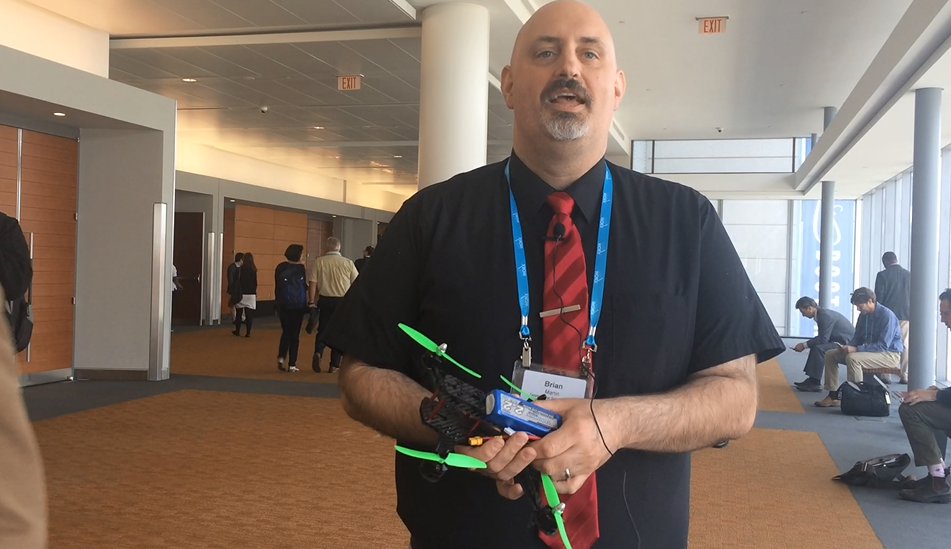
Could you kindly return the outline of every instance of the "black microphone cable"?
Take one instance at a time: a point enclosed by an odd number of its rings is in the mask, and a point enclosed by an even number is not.
[[[556,281],[556,269],[558,244],[564,239],[565,228],[562,223],[556,223],[552,229],[553,237],[546,237],[546,240],[554,240],[555,244],[552,249],[552,288],[559,301],[559,319],[573,329],[579,338],[579,363],[583,360],[582,345],[584,338],[579,329],[564,318],[564,300],[557,288]],[[598,421],[593,409],[593,404],[598,392],[598,382],[592,367],[588,373],[591,377],[593,385],[592,396],[589,400],[589,409],[605,449],[612,458],[615,454],[607,445]],[[626,491],[626,485],[627,473],[622,464],[622,495],[629,520],[637,539],[635,549],[640,549],[642,540],[630,507]],[[576,229],[577,236],[580,240],[580,233]]]

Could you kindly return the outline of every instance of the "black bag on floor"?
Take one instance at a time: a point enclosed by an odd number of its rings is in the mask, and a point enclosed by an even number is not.
[[[862,486],[883,489],[900,489],[903,483],[907,480],[903,473],[911,461],[909,454],[891,454],[856,462],[852,469],[833,478],[833,480],[839,481],[851,486]]]
[[[875,417],[886,417],[890,415],[890,403],[886,387],[876,379],[876,383],[861,382],[857,383],[849,382],[843,383],[838,390],[838,400],[840,400],[841,411],[844,415]]]

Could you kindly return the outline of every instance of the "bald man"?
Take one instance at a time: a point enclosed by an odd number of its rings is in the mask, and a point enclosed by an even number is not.
[[[500,377],[515,378],[526,391],[549,396],[539,404],[561,415],[561,427],[536,441],[521,431],[474,448],[460,445],[453,449],[486,462],[486,470],[448,469],[435,484],[421,477],[419,461],[396,454],[397,509],[417,549],[505,547],[539,549],[562,546],[559,535],[538,525],[518,474],[530,468],[549,474],[562,498],[567,534],[574,549],[684,548],[688,539],[690,451],[744,435],[752,427],[756,411],[755,365],[784,349],[711,203],[687,187],[632,172],[605,160],[611,122],[627,85],[608,29],[598,13],[582,3],[562,0],[541,7],[519,32],[509,66],[502,72],[501,91],[514,115],[512,157],[426,188],[404,203],[374,254],[374,267],[358,278],[340,306],[324,340],[345,355],[339,383],[346,413],[406,446],[432,452],[441,439],[420,420],[420,402],[432,394],[420,349],[397,328],[405,322],[447,346],[453,357],[482,374],[475,380],[446,362],[444,370],[487,392],[505,387]]]

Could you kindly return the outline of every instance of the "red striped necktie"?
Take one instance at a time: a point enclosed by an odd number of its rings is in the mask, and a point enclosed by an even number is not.
[[[545,248],[545,277],[543,301],[543,312],[579,306],[578,310],[543,317],[543,364],[568,371],[576,375],[580,372],[583,343],[589,327],[588,309],[589,303],[585,260],[581,238],[570,217],[575,202],[567,192],[551,193],[547,200],[554,212],[549,228]],[[599,537],[596,475],[592,473],[578,492],[570,496],[560,496],[565,508],[563,516],[567,535],[574,549],[589,549]],[[548,536],[540,532],[539,536],[551,548],[564,549],[560,535]],[[559,241],[553,237],[562,232],[554,229],[559,223],[564,227],[563,236]]]

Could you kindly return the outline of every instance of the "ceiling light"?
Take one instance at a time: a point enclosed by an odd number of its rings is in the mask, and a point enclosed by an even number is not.
[[[338,216],[336,215],[331,216],[334,218],[335,218]]]
[[[197,82],[197,79],[191,78],[183,78],[182,81],[188,83],[193,83]]]
[[[53,115],[59,117],[65,117],[66,115],[65,113],[59,112],[54,112]]]
[[[402,155],[394,155],[393,158],[402,158]]]
[[[230,202],[233,203],[236,201],[233,199],[231,199]]]
[[[313,128],[317,130],[323,130],[326,128],[322,126],[314,126]]]

